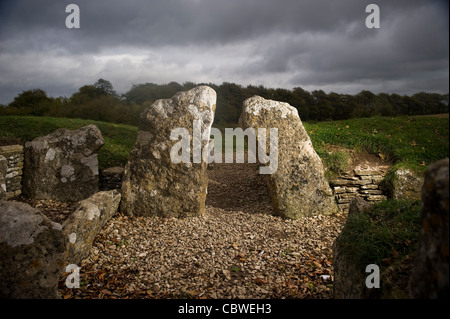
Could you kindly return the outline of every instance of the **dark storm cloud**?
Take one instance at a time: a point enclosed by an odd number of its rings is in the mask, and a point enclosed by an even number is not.
[[[2,35],[14,33],[17,37],[25,38],[34,45],[39,45],[39,41],[32,41],[37,38],[42,39],[41,35],[51,33],[62,38],[57,43],[63,47],[85,52],[94,51],[106,46],[129,45],[141,46],[156,45],[217,44],[249,39],[274,32],[282,32],[326,31],[336,28],[361,15],[364,9],[362,4],[354,1],[280,0],[180,0],[138,1],[134,0],[122,1],[88,1],[84,0],[74,1],[80,6],[82,28],[76,32],[67,32],[64,26],[65,15],[64,8],[71,1],[48,1],[15,1],[3,6],[10,12],[9,23]],[[72,41],[64,41],[64,37]]]
[[[133,83],[178,81],[211,82],[233,81],[245,84],[261,84],[274,87],[283,86],[288,88],[298,86],[310,89],[354,93],[364,89],[396,91],[407,95],[418,90],[443,92],[448,90],[448,1],[372,1],[379,5],[381,12],[381,29],[367,29],[364,23],[366,2],[357,0],[226,0],[159,0],[147,1],[127,0],[92,1],[82,0],[60,1],[0,1],[0,103],[8,102],[23,89],[41,87],[50,94],[69,95],[83,84],[92,83],[101,76],[110,80],[119,91],[126,91]],[[81,13],[81,29],[67,29],[65,7],[70,3],[78,3]]]

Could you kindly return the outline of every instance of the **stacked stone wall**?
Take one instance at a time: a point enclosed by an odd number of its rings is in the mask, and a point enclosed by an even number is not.
[[[9,199],[19,195],[22,193],[22,183],[23,167],[24,159],[23,146],[19,145],[10,145],[6,146],[0,146],[0,155],[3,155],[7,160],[7,168],[5,178],[6,191],[5,196],[6,199]]]
[[[386,167],[379,167],[374,169],[366,169],[356,168],[351,172],[330,181],[331,186],[338,206],[341,211],[347,211],[349,208],[351,200],[356,197],[361,197],[371,203],[379,201],[386,200],[387,196],[384,191],[380,186],[387,172]]]

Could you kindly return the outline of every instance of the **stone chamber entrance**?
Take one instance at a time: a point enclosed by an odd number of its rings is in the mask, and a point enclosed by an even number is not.
[[[274,215],[269,190],[266,183],[265,176],[259,174],[259,165],[250,163],[214,163],[208,166],[208,191],[206,201],[206,205],[230,211],[240,211],[252,214],[256,213],[269,214]]]

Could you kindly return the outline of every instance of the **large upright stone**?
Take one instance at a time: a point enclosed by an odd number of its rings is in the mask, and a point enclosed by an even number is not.
[[[76,130],[59,129],[46,136],[37,138],[25,144],[24,172],[23,181],[23,191],[27,196],[37,199],[48,199],[64,201],[78,201],[84,199],[97,192],[99,188],[99,176],[97,152],[104,144],[104,140],[98,127],[94,125],[89,125]]]
[[[410,292],[412,298],[449,298],[449,158],[431,164],[427,169],[422,190],[422,200],[423,204],[422,213],[422,227],[413,270],[410,281]]]
[[[204,213],[205,207],[207,183],[207,165],[200,153],[209,142],[210,129],[213,122],[216,102],[216,91],[206,86],[199,86],[188,91],[175,94],[172,98],[157,101],[145,109],[141,116],[137,140],[126,165],[122,183],[122,192],[121,211],[130,215],[153,215],[177,217],[198,215]],[[191,148],[187,150],[190,159],[176,163],[171,159],[171,155],[177,148],[171,149],[176,144],[181,143],[177,133],[188,133],[190,137],[187,141]]]
[[[0,200],[5,198],[6,192],[6,177],[8,161],[7,160],[3,155],[0,155]]]
[[[315,151],[308,135],[295,108],[286,103],[265,99],[256,95],[244,101],[243,106],[243,111],[240,118],[240,124],[243,129],[250,128],[256,129],[263,128],[267,129],[278,128],[278,167],[274,173],[266,175],[275,211],[281,216],[294,219],[305,216],[336,213],[338,209],[331,189],[324,175],[323,163]]]
[[[66,254],[66,238],[63,234],[61,225],[50,221],[36,209],[27,204],[13,201],[0,201],[0,298],[46,298],[59,298],[57,290],[58,282],[63,271]]]

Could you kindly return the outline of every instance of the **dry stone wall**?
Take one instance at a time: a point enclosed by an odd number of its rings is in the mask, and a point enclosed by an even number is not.
[[[7,159],[2,155],[0,155],[0,200],[4,199],[5,198],[6,190],[6,182],[5,178],[7,170]]]
[[[357,166],[350,172],[335,179],[330,181],[330,184],[333,190],[337,204],[341,211],[347,211],[349,208],[351,200],[356,197],[360,197],[369,202],[374,202],[386,200],[387,196],[380,185],[387,173],[389,166],[379,166],[371,167]]]
[[[4,184],[5,188],[2,188],[4,193],[3,197],[6,199],[10,199],[21,194],[22,192],[22,187],[23,165],[24,159],[23,150],[23,146],[19,145],[10,145],[6,146],[0,146],[0,156],[2,156],[6,159],[7,163],[6,168],[6,173],[4,177]],[[0,179],[0,188],[2,184]],[[0,175],[1,178],[1,172]]]

